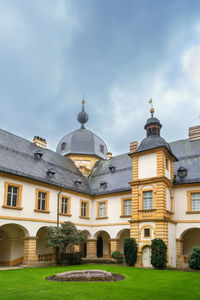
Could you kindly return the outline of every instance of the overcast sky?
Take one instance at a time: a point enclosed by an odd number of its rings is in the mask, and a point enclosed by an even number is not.
[[[30,140],[36,135],[46,138],[49,148],[54,150],[62,136],[80,127],[76,117],[81,108],[82,95],[85,94],[86,110],[89,115],[89,120],[85,127],[101,137],[107,144],[109,151],[118,154],[129,151],[129,143],[136,140],[141,141],[145,135],[144,125],[149,115],[149,99],[153,98],[155,113],[163,125],[161,134],[168,142],[188,137],[188,127],[200,124],[200,1],[190,0],[30,0],[0,0],[0,98],[1,108],[0,127],[11,132]]]

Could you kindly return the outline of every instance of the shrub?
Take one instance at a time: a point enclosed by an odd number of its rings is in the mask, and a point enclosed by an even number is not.
[[[128,266],[132,266],[136,263],[137,257],[137,251],[138,249],[137,244],[135,240],[136,239],[130,238],[126,238],[124,241],[124,254],[126,263]]]
[[[192,253],[189,258],[189,264],[190,268],[195,269],[200,269],[200,248],[196,247],[194,247]]]
[[[112,258],[116,260],[116,262],[120,264],[121,263],[123,262],[123,255],[118,251],[114,251],[112,254]]]
[[[153,239],[151,245],[151,263],[154,267],[158,269],[162,269],[165,268],[166,264],[167,261],[166,256],[167,247],[165,243],[162,239]]]
[[[82,263],[82,257],[81,252],[75,252],[73,253],[61,253],[61,260],[60,260],[62,265],[77,265]]]

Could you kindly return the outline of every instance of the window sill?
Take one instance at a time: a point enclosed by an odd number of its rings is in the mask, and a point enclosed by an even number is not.
[[[64,216],[71,217],[73,215],[69,214],[59,213],[60,216]]]
[[[50,213],[50,211],[42,210],[34,209],[35,212],[44,213]]]
[[[2,208],[14,209],[18,210],[22,210],[24,208],[20,207],[17,207],[5,205],[2,205]]]
[[[109,218],[107,217],[97,217],[96,220],[107,219]]]
[[[120,218],[130,218],[132,216],[130,215],[121,215]]]
[[[186,211],[186,214],[200,214],[200,211]]]
[[[89,217],[79,216],[80,219],[85,219],[89,220],[91,218]]]

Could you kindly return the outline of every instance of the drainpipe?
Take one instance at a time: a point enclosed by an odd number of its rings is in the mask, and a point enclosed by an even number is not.
[[[57,229],[59,226],[59,207],[60,205],[59,206],[60,202],[59,204],[60,200],[60,194],[62,193],[62,189],[60,187],[60,190],[57,195]]]

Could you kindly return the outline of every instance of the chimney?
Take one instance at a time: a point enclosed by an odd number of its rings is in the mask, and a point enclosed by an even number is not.
[[[192,142],[190,141],[200,140],[200,125],[196,126],[194,126],[189,128],[189,141]]]
[[[45,149],[47,147],[46,144],[47,146],[46,140],[38,136],[34,136],[33,140],[34,144],[40,147]]]
[[[134,153],[137,149],[138,147],[138,142],[136,141],[132,142],[130,144],[130,154]]]
[[[112,158],[112,153],[111,152],[107,152],[106,157],[107,161],[108,160]]]

